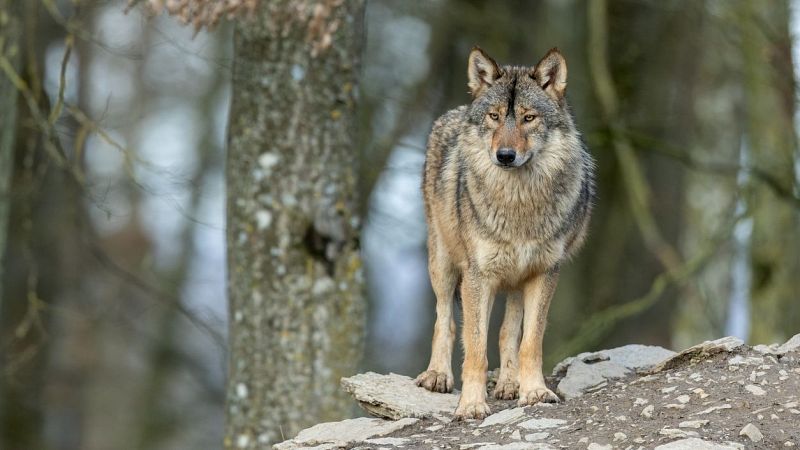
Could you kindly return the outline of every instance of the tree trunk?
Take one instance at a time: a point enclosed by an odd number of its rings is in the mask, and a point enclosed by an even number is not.
[[[18,90],[5,74],[0,74],[0,305],[2,304],[4,252],[6,247],[7,229],[11,201],[10,194],[11,178],[15,140],[17,105]],[[19,47],[22,30],[21,18],[19,12],[20,4],[11,0],[0,0],[0,54],[7,59],[16,72],[19,72],[21,50]]]
[[[797,192],[794,170],[796,142],[794,124],[795,91],[791,52],[792,38],[789,29],[789,3],[785,1],[769,2],[769,7],[742,1],[738,10],[741,26],[741,51],[743,56],[746,136],[749,152],[749,165],[770,174],[787,193]],[[795,333],[800,322],[800,313],[795,306],[798,298],[797,287],[797,276],[800,271],[800,216],[794,203],[775,195],[774,190],[750,176],[747,202],[753,222],[750,258],[752,278],[751,285],[751,340],[755,343],[768,343],[781,341]]]
[[[262,448],[268,443],[291,437],[301,428],[320,421],[340,419],[349,412],[350,404],[338,390],[339,378],[354,371],[362,352],[365,304],[358,241],[359,220],[357,216],[355,106],[364,4],[362,0],[330,1],[282,1],[264,2],[254,19],[236,24],[233,88],[228,137],[227,178],[227,228],[230,331],[230,353],[227,398],[226,448]]]

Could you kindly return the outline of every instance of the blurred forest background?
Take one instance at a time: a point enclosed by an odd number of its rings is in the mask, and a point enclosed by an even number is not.
[[[752,343],[776,343],[800,331],[800,162],[796,79],[800,73],[800,0],[628,0],[608,1],[367,0],[342,14],[363,15],[364,28],[330,28],[335,49],[339,33],[354,33],[361,55],[352,120],[358,132],[349,148],[359,202],[355,205],[366,289],[366,337],[361,340],[358,302],[353,303],[352,360],[364,346],[359,369],[415,375],[426,367],[435,309],[426,268],[425,227],[419,186],[426,136],[435,117],[469,100],[466,88],[466,57],[477,43],[501,63],[532,65],[551,47],[559,47],[569,64],[568,95],[580,130],[597,161],[599,196],[587,246],[562,272],[545,339],[546,369],[570,354],[630,343],[655,344],[677,349],[711,338],[734,334]],[[126,13],[127,2],[109,0],[0,0],[0,268],[0,449],[217,449],[240,407],[233,400],[260,391],[243,383],[225,384],[230,343],[226,299],[226,184],[237,178],[225,145],[240,145],[225,127],[272,119],[228,110],[239,79],[231,72],[249,35],[247,21],[260,21],[268,12],[258,11],[198,32],[167,15],[152,16],[139,4]],[[295,412],[287,428],[261,430],[261,444],[290,437],[301,426],[354,412],[330,411]],[[274,222],[272,212],[257,212],[254,236]],[[225,446],[253,447],[249,435],[230,434]],[[282,365],[267,357],[272,376],[259,385],[277,384]],[[296,199],[283,195],[261,200],[287,209]],[[296,64],[285,69],[297,81],[306,75]],[[287,2],[261,1],[255,8],[272,9]],[[271,292],[264,302],[279,306],[285,300]],[[266,319],[261,327],[280,329],[280,322]],[[270,168],[276,161],[261,158],[257,164]],[[496,350],[497,322],[489,345]],[[269,413],[273,405],[254,403]],[[344,2],[322,2],[335,9]]]

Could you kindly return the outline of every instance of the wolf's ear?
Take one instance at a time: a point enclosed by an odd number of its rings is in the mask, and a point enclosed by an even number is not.
[[[468,61],[468,86],[473,97],[477,97],[484,89],[492,85],[500,76],[500,70],[495,61],[482,50],[475,46],[470,53]]]
[[[565,59],[556,47],[548,52],[536,66],[531,75],[540,87],[549,95],[559,102],[563,97],[565,93],[567,85],[567,67]]]

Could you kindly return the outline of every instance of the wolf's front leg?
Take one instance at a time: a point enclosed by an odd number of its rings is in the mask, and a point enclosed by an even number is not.
[[[558,269],[556,268],[545,273],[537,275],[526,284],[523,291],[524,307],[523,335],[519,355],[520,366],[519,373],[519,406],[531,405],[541,402],[551,403],[560,401],[559,397],[546,387],[542,371],[542,345],[549,305],[558,280]]]
[[[488,363],[487,356],[487,341],[489,317],[494,297],[494,293],[487,282],[474,274],[465,273],[462,280],[461,293],[464,318],[462,336],[465,356],[462,373],[462,391],[455,414],[456,419],[482,419],[491,413],[486,401],[486,387]]]
[[[427,370],[418,375],[416,379],[416,384],[434,392],[448,393],[452,391],[454,386],[454,379],[452,371],[452,352],[455,335],[455,324],[452,311],[456,287],[458,282],[458,275],[456,269],[434,231],[432,231],[429,240],[429,268],[432,284],[436,298],[436,320],[433,333],[431,357]]]

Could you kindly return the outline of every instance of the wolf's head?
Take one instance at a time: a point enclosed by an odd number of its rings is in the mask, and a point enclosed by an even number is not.
[[[468,85],[473,98],[469,111],[469,121],[478,128],[479,134],[487,144],[490,158],[493,163],[505,169],[511,169],[523,166],[545,148],[552,139],[572,130],[572,121],[565,98],[567,71],[566,61],[557,49],[550,50],[535,67],[498,66],[496,62],[477,46],[469,55],[468,68]]]

